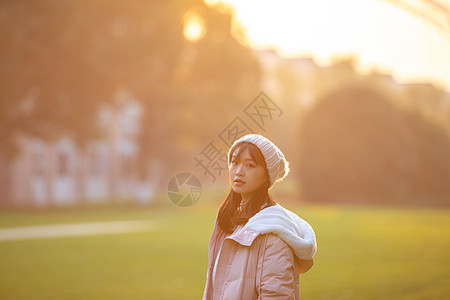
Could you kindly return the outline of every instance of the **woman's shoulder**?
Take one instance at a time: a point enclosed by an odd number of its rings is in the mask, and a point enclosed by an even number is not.
[[[296,256],[293,249],[277,235],[272,233],[268,233],[261,236],[262,237],[266,236],[265,249],[265,260],[275,261],[280,262],[289,262],[295,264],[296,272],[299,272],[300,275],[310,270],[314,263],[314,258],[306,259],[301,259]]]
[[[262,234],[260,237],[262,240],[263,257],[264,260],[275,261],[279,262],[284,261],[291,261],[293,264],[295,261],[295,255],[291,247],[277,235],[272,233],[268,233],[266,234]]]
[[[285,241],[276,234],[272,233],[264,233],[266,234],[261,234],[261,238],[263,238],[265,242],[264,243],[266,248],[270,247],[274,247],[278,249],[285,248],[291,248]]]

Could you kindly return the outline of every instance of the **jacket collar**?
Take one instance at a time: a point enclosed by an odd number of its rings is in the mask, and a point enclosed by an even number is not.
[[[244,246],[251,246],[253,242],[261,233],[260,231],[251,229],[246,227],[246,225],[237,230],[232,234],[225,238],[231,239]],[[264,203],[261,207],[261,211],[262,210],[266,208],[269,207],[268,203]]]
[[[278,236],[292,248],[296,256],[301,259],[311,259],[315,254],[317,247],[314,231],[308,223],[296,215],[277,204],[263,209],[250,219],[245,225],[224,239],[231,239],[244,246],[251,246],[253,242],[259,235],[263,234],[272,233]]]
[[[229,236],[225,238],[227,239],[231,239],[244,246],[251,246],[254,240],[261,234],[259,231],[247,228],[244,226],[233,233]]]

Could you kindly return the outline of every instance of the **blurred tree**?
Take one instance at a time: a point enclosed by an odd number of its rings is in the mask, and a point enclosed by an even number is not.
[[[336,202],[373,202],[384,203],[405,201],[411,201],[413,196],[426,195],[417,201],[425,203],[433,197],[439,201],[450,198],[450,189],[448,183],[450,176],[450,141],[444,130],[427,121],[417,113],[400,110],[380,94],[362,86],[341,88],[320,99],[315,106],[302,122],[300,144],[300,167],[302,190],[307,199]]]
[[[415,195],[419,202],[433,204],[450,205],[450,139],[448,133],[434,122],[431,122],[421,114],[414,110],[408,110],[404,112],[405,118],[414,137],[415,143],[415,150],[417,157],[413,172],[411,174],[409,183],[411,195]]]
[[[355,58],[349,58],[341,58],[337,59],[329,66],[321,68],[315,74],[316,78],[314,88],[314,92],[317,98],[321,98],[328,94],[332,91],[336,90],[343,86],[352,85],[358,85],[364,78],[356,70],[355,66],[357,62]]]
[[[450,94],[441,89],[439,89],[432,85],[423,83],[424,84],[411,84],[405,85],[401,92],[399,94],[397,100],[406,110],[420,112],[420,114],[428,120],[445,129],[450,137]]]
[[[1,68],[0,73],[0,153],[15,154],[14,143],[16,134],[36,135],[47,139],[69,133],[80,143],[96,136],[96,117],[98,105],[104,102],[115,105],[113,95],[119,89],[124,89],[141,102],[144,112],[140,139],[142,156],[144,160],[150,156],[173,158],[180,146],[199,141],[190,141],[194,135],[204,138],[217,133],[217,127],[204,125],[215,123],[225,126],[256,93],[259,89],[260,71],[257,63],[249,51],[231,32],[232,17],[230,13],[207,6],[200,0],[143,1],[107,0],[82,1],[76,0],[61,1],[55,0],[27,1],[5,0],[0,3],[0,36],[3,45],[0,49]],[[186,18],[193,13],[197,13],[203,35],[196,41],[188,41],[183,34]]]

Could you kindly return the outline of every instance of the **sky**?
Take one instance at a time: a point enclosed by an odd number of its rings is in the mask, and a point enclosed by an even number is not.
[[[240,0],[220,0],[232,6],[238,21],[244,28],[249,46],[258,49],[274,48],[283,57],[311,56],[320,64],[325,65],[340,57],[356,56],[358,63],[358,69],[364,73],[374,70],[390,74],[401,83],[431,83],[450,92],[450,32],[444,32],[421,18],[383,0]],[[214,5],[219,0],[205,0],[209,5]],[[441,3],[450,4],[448,0],[440,0]]]

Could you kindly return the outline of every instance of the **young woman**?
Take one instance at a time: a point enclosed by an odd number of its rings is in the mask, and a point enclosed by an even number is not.
[[[231,189],[228,195],[220,206],[215,226],[211,236],[209,247],[209,265],[203,299],[208,300],[222,299],[226,300],[279,299],[299,299],[299,274],[307,271],[313,266],[313,257],[317,248],[314,232],[310,225],[293,213],[287,210],[275,202],[268,192],[275,182],[282,180],[289,171],[289,165],[280,149],[266,138],[257,134],[249,134],[235,141],[228,153],[229,177]]]

